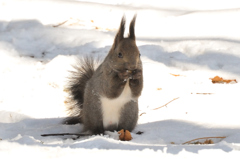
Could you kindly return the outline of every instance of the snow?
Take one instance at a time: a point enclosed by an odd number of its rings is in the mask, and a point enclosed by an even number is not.
[[[0,156],[11,158],[18,157],[33,158],[60,158],[89,156],[94,157],[104,156],[108,158],[132,157],[137,158],[202,158],[211,156],[225,158],[237,158],[240,154],[240,138],[239,101],[240,83],[222,84],[212,84],[210,79],[216,76],[240,81],[240,36],[238,19],[240,15],[240,2],[236,0],[209,1],[205,0],[192,1],[186,0],[132,1],[118,0],[114,1],[104,0],[97,1],[51,0],[47,1],[29,0],[0,0]],[[112,45],[115,34],[124,12],[128,23],[136,12],[137,13],[136,30],[137,42],[143,63],[144,87],[142,94],[139,100],[139,118],[138,125],[132,133],[133,138],[130,142],[119,141],[117,132],[108,132],[104,135],[88,136],[73,140],[77,136],[51,137],[41,137],[41,134],[56,133],[78,133],[83,129],[82,125],[63,126],[61,122],[67,115],[65,104],[67,96],[66,83],[68,75],[77,56],[81,57],[90,54],[95,57],[104,58]],[[227,137],[223,139],[212,138],[214,144],[205,145],[183,144],[185,142],[202,137]],[[139,131],[144,132],[140,135],[135,134]]]

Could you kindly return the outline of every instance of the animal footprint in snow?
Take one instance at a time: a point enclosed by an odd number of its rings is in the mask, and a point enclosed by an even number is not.
[[[122,129],[118,132],[119,136],[119,140],[124,141],[130,141],[132,138],[131,133],[127,130]]]

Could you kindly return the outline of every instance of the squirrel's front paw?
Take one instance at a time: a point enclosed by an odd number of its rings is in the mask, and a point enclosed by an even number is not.
[[[129,78],[129,74],[126,70],[126,73],[125,71],[123,72],[119,72],[118,75],[120,79],[125,80]]]
[[[119,78],[123,80],[130,79],[140,79],[142,75],[142,70],[136,70],[130,71],[132,70],[127,70],[123,72],[119,72],[118,74]]]
[[[132,79],[140,79],[142,75],[142,70],[136,70],[132,71]]]
[[[126,79],[132,78],[133,71],[127,70],[126,71],[120,72],[118,72],[118,74],[119,78],[123,80],[128,80]]]

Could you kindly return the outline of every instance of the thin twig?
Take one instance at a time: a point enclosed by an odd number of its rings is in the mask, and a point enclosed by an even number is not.
[[[207,137],[197,138],[183,143],[183,145],[186,144],[190,144],[191,142],[203,139],[207,139],[218,138],[223,139],[227,137],[224,136],[222,137]]]
[[[179,97],[178,97],[176,98],[175,98],[164,105],[153,109],[151,110],[156,110],[166,106],[170,103],[177,99],[179,99]]]
[[[146,114],[146,112],[141,113],[139,116],[143,116],[141,115]]]
[[[215,93],[196,93],[194,94],[201,95],[211,95]],[[195,93],[190,93],[193,94]]]
[[[68,20],[65,21],[56,25],[53,25],[53,27],[58,27],[66,23]]]
[[[90,134],[78,133],[57,133],[55,134],[42,134],[41,136],[45,137],[50,136],[60,136],[71,135],[75,135],[79,137],[80,136],[90,136]]]

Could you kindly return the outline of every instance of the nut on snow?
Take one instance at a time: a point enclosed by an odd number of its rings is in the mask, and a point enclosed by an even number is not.
[[[121,135],[119,135],[119,140],[124,141],[130,141],[132,138],[131,133],[127,130],[122,129],[117,133]]]

